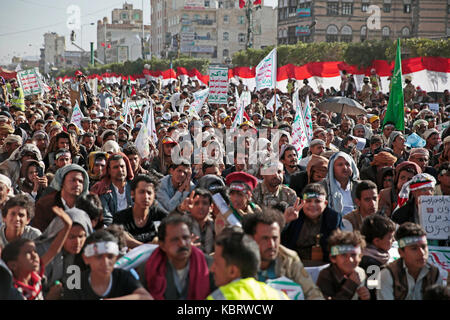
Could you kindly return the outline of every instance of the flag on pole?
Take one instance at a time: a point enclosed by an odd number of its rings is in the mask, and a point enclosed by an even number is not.
[[[240,98],[241,102],[242,101],[244,108],[251,104],[251,95],[250,91],[246,90],[244,91],[242,91]]]
[[[232,128],[233,130],[235,129],[242,123],[244,114],[244,108],[239,96],[237,89],[238,88],[235,88],[235,92],[237,108],[236,115],[234,119],[232,124]]]
[[[192,108],[198,114],[200,111],[209,94],[209,88],[206,88],[206,89],[198,91],[197,90],[194,94],[193,92],[194,101],[192,103],[188,112],[188,113],[190,116],[192,112],[193,114]]]
[[[307,95],[305,100],[305,104],[303,110],[303,118],[305,122],[305,126],[308,140],[309,142],[312,140],[313,134],[313,127],[312,120],[310,103],[309,99],[309,95]]]
[[[148,157],[150,153],[149,140],[149,131],[146,125],[142,125],[136,138],[135,144],[136,148],[139,153],[140,157],[144,159]]]
[[[397,39],[397,47],[394,72],[391,79],[391,88],[390,93],[389,100],[386,112],[383,122],[383,126],[389,121],[394,123],[396,130],[402,131],[405,129],[404,118],[404,102],[402,82],[401,52],[400,39]]]
[[[296,108],[296,112],[293,124],[292,125],[292,143],[296,148],[299,161],[302,157],[302,153],[303,149],[309,145],[306,128],[300,101],[298,98],[298,88],[294,94],[294,104]]]
[[[156,144],[158,140],[156,129],[154,112],[153,109],[153,103],[151,100],[147,108],[149,111],[147,126],[150,137],[152,138],[154,143]]]
[[[256,76],[255,75],[256,89],[257,91],[268,88],[275,88],[276,82],[276,77],[277,55],[277,51],[275,47],[257,66],[255,70]]]
[[[274,111],[275,97],[275,95],[273,96],[266,106],[266,109],[271,111],[272,112],[276,112],[276,109],[277,111],[280,106],[281,108],[281,102],[280,98],[278,94],[276,94],[276,107]]]
[[[83,130],[81,124],[81,120],[84,116],[79,106],[77,100],[73,109],[73,110],[71,118],[70,123],[74,123],[79,129]]]

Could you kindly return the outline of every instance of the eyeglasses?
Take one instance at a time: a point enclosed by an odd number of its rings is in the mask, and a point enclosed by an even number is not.
[[[428,162],[428,158],[415,158],[416,161],[423,162]]]

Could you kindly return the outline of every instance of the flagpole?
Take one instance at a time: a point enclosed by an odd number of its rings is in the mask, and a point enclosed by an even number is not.
[[[277,113],[277,77],[277,42],[276,40],[275,49],[275,54],[276,58],[274,59],[275,65],[274,72],[275,74],[274,79],[275,79],[274,83],[274,87],[275,103],[274,102],[275,107],[275,111],[272,115],[273,118],[277,119],[276,113]]]

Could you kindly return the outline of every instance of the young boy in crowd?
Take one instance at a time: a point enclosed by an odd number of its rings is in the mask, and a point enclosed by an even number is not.
[[[394,222],[387,217],[375,214],[364,219],[362,226],[361,232],[365,239],[367,245],[362,252],[362,258],[359,266],[365,270],[367,275],[369,276],[386,266],[390,258],[389,251],[394,240],[394,235],[396,227]],[[372,300],[376,300],[376,288],[369,288]],[[379,267],[376,270],[368,269],[371,266]],[[379,282],[375,285],[378,286]]]
[[[29,226],[29,224],[34,215],[34,203],[25,195],[17,195],[17,196],[10,198],[5,204],[2,210],[3,223],[0,227],[0,247],[4,247],[8,243],[21,238],[32,240],[38,238],[41,234],[40,230]]]
[[[361,251],[365,246],[365,240],[358,231],[348,232],[337,230],[329,238],[328,243],[330,250],[330,266],[322,270],[319,274],[317,284],[326,298],[331,300],[354,300],[358,299],[365,300],[370,300],[370,294],[368,290],[364,285],[366,276],[364,270],[358,266],[361,260]]]
[[[118,239],[109,232],[105,230],[98,230],[88,237],[83,252],[83,260],[90,268],[82,273],[80,289],[74,289],[65,291],[64,300],[121,300],[148,300],[152,299],[151,295],[144,289],[140,283],[129,271],[121,269],[114,268],[114,265],[119,255],[119,250]]]
[[[282,244],[292,250],[296,250],[305,266],[313,266],[323,262],[328,262],[329,253],[328,250],[328,240],[333,231],[337,229],[342,229],[342,215],[327,206],[326,193],[325,189],[321,184],[313,183],[306,186],[303,190],[301,208],[297,219],[289,223],[283,231],[281,236]],[[322,259],[318,260],[313,254],[313,249],[320,249],[316,245],[320,245]]]
[[[190,196],[185,199],[179,207],[179,209],[183,211],[182,213],[187,212],[193,221],[193,233],[200,241],[200,245],[198,248],[202,250],[204,253],[209,254],[214,251],[214,240],[215,238],[214,221],[210,214],[213,202],[211,194],[207,189],[197,188],[191,192]]]
[[[57,235],[50,246],[50,248],[39,258],[34,241],[24,238],[18,239],[7,244],[2,251],[2,258],[12,272],[14,277],[14,285],[27,300],[44,300],[42,291],[45,268],[61,250],[66,239],[70,231],[72,224],[72,220],[61,208],[54,206],[53,209],[54,214],[62,220],[64,227]]]
[[[398,251],[401,258],[387,265],[387,267],[381,271],[380,278],[381,283],[380,288],[377,292],[377,300],[422,300],[425,290],[429,287],[436,284],[444,284],[438,268],[427,262],[428,258],[428,249],[426,233],[419,224],[407,222],[399,226],[395,234],[395,238],[398,242],[399,247]]]

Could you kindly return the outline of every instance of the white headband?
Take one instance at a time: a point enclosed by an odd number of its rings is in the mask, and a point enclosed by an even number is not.
[[[108,241],[106,242],[102,242],[92,243],[86,246],[84,250],[84,254],[86,257],[90,257],[95,255],[110,254],[119,255],[119,249],[118,244],[112,241]]]

